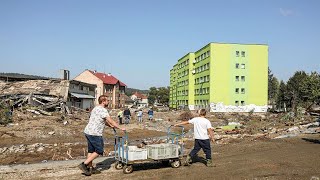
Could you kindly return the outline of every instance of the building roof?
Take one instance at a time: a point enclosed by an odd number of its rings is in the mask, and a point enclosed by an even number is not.
[[[110,84],[114,85],[118,83],[119,81],[120,86],[126,86],[126,84],[125,84],[110,74],[108,74],[97,72],[91,71],[89,70],[91,73],[100,79],[106,84]]]
[[[79,81],[75,80],[70,80],[70,83],[80,85],[90,86],[95,88],[98,86],[95,84],[91,84]]]
[[[84,94],[74,93],[70,93],[72,97],[75,97],[81,99],[94,99],[96,98],[90,95]]]
[[[125,103],[134,103],[134,101],[129,97],[125,94],[124,95]]]
[[[14,81],[19,81],[36,80],[45,80],[54,79],[52,78],[39,76],[33,75],[29,75],[17,73],[0,73],[0,80],[11,82]]]
[[[137,92],[137,91],[132,95],[134,95],[138,98],[143,99],[147,99],[147,96],[146,96],[142,94]]]

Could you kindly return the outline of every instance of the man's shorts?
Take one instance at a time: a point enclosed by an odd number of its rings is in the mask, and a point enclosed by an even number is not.
[[[100,155],[103,155],[104,149],[103,151],[104,147],[104,144],[102,136],[96,136],[85,134],[86,140],[87,138],[88,146],[88,153],[92,153],[95,152]]]

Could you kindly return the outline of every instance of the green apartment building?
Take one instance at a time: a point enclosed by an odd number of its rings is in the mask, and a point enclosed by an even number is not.
[[[213,112],[248,112],[252,110],[256,112],[264,112],[267,110],[268,76],[268,46],[261,44],[239,44],[217,43],[210,43],[195,52],[189,53],[179,59],[170,71],[170,107],[175,109],[187,107],[191,110],[206,108]]]

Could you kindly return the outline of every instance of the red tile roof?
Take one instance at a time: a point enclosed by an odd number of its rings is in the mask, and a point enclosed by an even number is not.
[[[147,96],[144,95],[137,92],[136,92],[132,95],[134,95],[138,98],[143,99],[147,99]]]
[[[126,84],[125,84],[110,74],[101,73],[97,72],[94,72],[89,70],[91,73],[100,79],[106,84],[110,84],[114,85],[117,84],[118,80],[120,85],[121,86],[126,86]]]

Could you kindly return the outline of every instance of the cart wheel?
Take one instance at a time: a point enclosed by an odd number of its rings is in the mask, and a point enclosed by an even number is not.
[[[174,168],[176,168],[180,167],[181,164],[179,160],[174,160],[176,161],[171,162],[171,166]]]
[[[117,163],[116,161],[115,168],[115,169],[119,170],[123,168],[123,164],[122,163],[118,161]]]
[[[125,174],[129,174],[133,172],[133,166],[131,165],[125,165],[123,168],[123,173]]]

